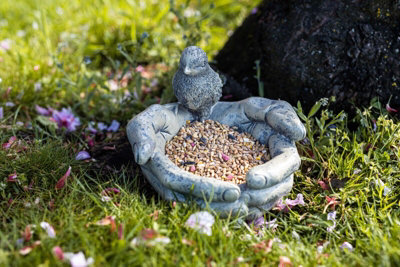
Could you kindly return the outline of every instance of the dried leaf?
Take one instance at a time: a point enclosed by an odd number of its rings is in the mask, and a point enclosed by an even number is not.
[[[149,215],[149,217],[152,217],[154,219],[152,220],[157,220],[159,216],[159,210],[155,210],[154,212]]]
[[[183,238],[182,240],[182,244],[186,244],[185,245],[191,246],[195,244],[195,241],[191,240],[190,240]]]
[[[256,253],[262,252],[267,253],[268,253],[271,251],[274,241],[272,239],[267,241],[265,240],[259,243],[255,244],[254,243],[252,247],[254,248],[254,249]]]
[[[28,224],[25,228],[24,232],[23,232],[22,236],[25,242],[31,241],[29,240],[31,239],[33,232],[31,230],[30,224],[29,226]]]
[[[69,167],[65,174],[60,178],[55,187],[56,190],[60,190],[60,189],[64,188],[65,184],[66,184],[67,180],[71,173],[71,166],[69,166]]]
[[[124,238],[124,225],[122,224],[121,223],[118,227],[118,238],[119,240],[123,240]]]
[[[111,232],[114,232],[116,229],[115,217],[113,216],[106,216],[105,218],[101,219],[101,220],[96,222],[95,225],[104,226],[110,225],[111,227]]]
[[[328,186],[324,181],[320,180],[319,182],[318,180],[318,183],[321,187],[323,190],[330,190],[329,184]]]

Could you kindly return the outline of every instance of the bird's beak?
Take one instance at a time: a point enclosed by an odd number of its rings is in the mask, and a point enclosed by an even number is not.
[[[192,73],[191,69],[186,66],[184,69],[184,73],[187,75],[190,75]]]

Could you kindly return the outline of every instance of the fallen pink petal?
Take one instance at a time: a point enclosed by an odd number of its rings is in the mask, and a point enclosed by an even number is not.
[[[31,229],[30,225],[27,225],[25,228],[25,229],[22,235],[23,240],[26,242],[30,241],[31,237],[32,237],[33,231]]]
[[[347,250],[351,252],[355,249],[353,247],[349,242],[345,242],[339,247],[343,250]]]
[[[95,225],[104,226],[110,225],[111,229],[110,227],[111,232],[114,232],[116,229],[115,216],[106,216],[106,217],[96,222]]]
[[[75,160],[79,160],[77,161],[89,159],[91,158],[90,154],[86,151],[80,151],[76,156]]]
[[[331,206],[332,209],[335,209],[336,205],[338,205],[340,202],[336,200],[336,197],[332,197],[326,196],[326,201],[328,202],[328,206]]]
[[[389,103],[387,104],[386,105],[386,110],[390,113],[397,113],[398,111],[398,110],[391,107],[390,107]]]
[[[95,127],[95,123],[94,121],[90,121],[88,124],[87,128],[86,129],[90,132],[94,134],[98,133],[97,132],[97,129]]]
[[[41,222],[40,224],[41,228],[45,230],[47,234],[50,238],[55,238],[56,236],[55,230],[54,229],[49,223],[45,222]]]
[[[64,258],[70,262],[71,267],[86,267],[94,263],[94,262],[93,258],[90,257],[86,259],[86,258],[83,252],[79,251],[81,252],[76,253],[66,252],[64,254]]]
[[[15,136],[11,136],[13,137],[10,137],[7,143],[2,144],[2,148],[6,150],[11,148],[12,145],[17,141],[17,137]]]
[[[279,259],[279,263],[278,267],[281,267],[292,266],[292,264],[290,258],[289,258],[285,256],[281,256]]]
[[[36,105],[35,108],[36,112],[40,115],[44,116],[48,116],[52,115],[52,111],[48,109],[42,107],[38,105]]]
[[[108,202],[112,201],[112,198],[108,196],[102,196],[101,199],[102,202]]]
[[[298,194],[296,198],[297,199],[291,200],[292,199],[287,199],[284,201],[281,199],[278,201],[275,207],[276,210],[282,210],[283,212],[287,212],[293,207],[299,205],[304,206],[305,204],[302,194]]]
[[[24,256],[29,254],[33,249],[41,244],[41,241],[35,241],[32,245],[24,247],[23,248],[19,250],[19,253]]]
[[[254,220],[254,226],[259,228],[276,229],[278,227],[277,220],[276,218],[270,221],[265,220],[264,216],[262,216]]]
[[[123,240],[124,238],[124,224],[120,224],[118,227],[118,238],[119,240]]]
[[[117,132],[120,126],[120,123],[118,121],[114,120],[113,120],[111,124],[107,129],[107,131],[116,132]]]
[[[145,229],[140,232],[139,236],[135,237],[130,243],[130,246],[133,247],[141,245],[146,245],[144,246],[152,247],[158,245],[164,245],[170,243],[170,238],[163,236],[159,235],[156,230],[150,229]]]
[[[86,139],[88,143],[89,147],[93,147],[95,143],[93,138],[92,138],[89,136],[87,136]]]
[[[259,243],[255,244],[252,245],[256,253],[262,252],[267,253],[271,252],[274,241],[274,240],[271,239],[267,241],[265,240]]]
[[[328,213],[327,220],[329,220],[333,222],[333,225],[328,227],[327,228],[327,232],[332,233],[333,231],[336,227],[336,211]]]
[[[117,188],[108,188],[104,189],[101,193],[101,195],[106,195],[119,194],[120,192],[121,191]]]
[[[104,226],[111,225],[113,221],[114,223],[115,221],[114,222],[115,218],[114,216],[106,216],[106,217],[96,222],[95,225]]]
[[[9,175],[7,179],[7,182],[18,182],[18,179],[17,178],[18,176],[15,171],[14,173]]]
[[[212,235],[212,225],[214,224],[215,220],[213,215],[206,211],[203,211],[192,214],[185,223],[185,226],[193,229],[199,232],[207,235],[210,236]]]
[[[324,181],[320,180],[319,182],[318,180],[318,183],[321,187],[323,190],[329,190],[330,189],[329,185],[327,185]]]
[[[72,169],[70,165],[69,167],[65,174],[60,178],[55,187],[56,191],[57,190],[64,188],[65,184],[66,184],[67,180],[71,173],[71,169]]]
[[[144,71],[144,67],[142,65],[138,65],[135,70],[137,72],[143,72]]]
[[[383,196],[386,196],[392,192],[392,189],[389,187],[384,186],[386,187],[384,187]]]
[[[302,194],[298,194],[295,200],[287,199],[286,200],[286,205],[290,207],[290,208],[297,205],[301,205],[304,206],[305,204],[303,197],[303,195]]]
[[[231,180],[235,177],[231,174],[228,174],[226,178],[227,180]]]
[[[12,43],[11,39],[3,39],[5,40],[1,40],[0,43],[0,50],[2,50],[6,52],[7,51],[11,49],[11,43]]]
[[[27,246],[22,248],[19,250],[20,255],[23,255],[24,256],[28,254],[32,251],[33,248],[31,246]]]
[[[75,131],[80,124],[80,119],[73,114],[71,109],[69,107],[68,109],[64,108],[60,111],[57,111],[57,110],[53,112],[52,117],[54,120],[58,125],[58,127],[62,128],[62,127],[66,128],[68,132],[70,132]]]
[[[37,81],[34,85],[34,89],[36,93],[37,92],[41,90],[42,88],[42,83],[38,82]]]
[[[98,123],[97,124],[97,128],[101,131],[103,131],[107,129],[108,127],[105,123],[101,122],[100,122]]]
[[[64,258],[64,254],[62,249],[60,248],[62,247],[56,246],[54,247],[53,247],[52,251],[55,257],[59,260],[63,260]]]
[[[229,161],[230,157],[227,155],[223,153],[221,153],[221,156],[224,161]]]

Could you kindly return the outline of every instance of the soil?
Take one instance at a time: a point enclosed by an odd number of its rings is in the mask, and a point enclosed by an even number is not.
[[[216,67],[223,73],[227,74],[227,82],[223,90],[225,96],[232,94],[232,100],[239,99],[258,94],[258,85],[255,76],[255,61],[260,59],[261,79],[264,84],[264,95],[269,98],[287,100],[294,106],[299,100],[307,111],[318,100],[324,97],[335,96],[337,100],[333,108],[336,112],[344,109],[352,115],[356,107],[369,106],[371,99],[377,96],[384,105],[391,99],[391,106],[396,109],[400,108],[400,2],[395,0],[372,0],[368,1],[354,0],[286,0],[264,0],[255,14],[250,14],[241,26],[234,33],[216,57]]]

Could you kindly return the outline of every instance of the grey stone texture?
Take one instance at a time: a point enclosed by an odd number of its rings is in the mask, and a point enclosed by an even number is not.
[[[220,95],[220,78],[210,78],[200,77],[204,75],[212,77],[215,73],[210,71],[205,54],[198,48],[188,47],[183,53],[180,68],[174,78],[174,88],[179,87],[178,92],[180,103],[174,103],[163,105],[153,105],[133,118],[127,125],[127,134],[132,147],[135,161],[139,164],[145,176],[161,197],[167,200],[184,202],[193,201],[204,207],[208,207],[218,212],[221,217],[243,215],[250,219],[260,216],[266,211],[272,208],[279,199],[291,190],[293,183],[293,173],[300,167],[300,158],[294,142],[305,137],[305,128],[297,116],[291,105],[286,102],[273,100],[257,97],[253,97],[237,102],[216,102],[215,97]],[[208,177],[199,176],[183,170],[174,164],[165,154],[165,144],[176,135],[181,127],[185,125],[187,120],[196,120],[211,119],[249,133],[261,143],[268,145],[272,159],[264,164],[252,168],[246,175],[247,184],[238,185]],[[190,68],[189,74],[197,73],[191,77],[182,78],[182,68],[184,73],[186,67]],[[197,68],[192,58],[203,60],[204,67]],[[205,79],[190,83],[186,89],[183,82],[194,78]],[[213,80],[217,82],[210,88],[201,87]],[[214,95],[210,92],[211,88],[218,91]],[[210,98],[205,103],[202,98]],[[185,92],[193,96],[185,96]],[[191,94],[197,92],[196,96]]]

